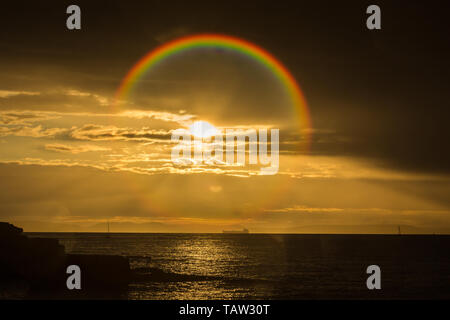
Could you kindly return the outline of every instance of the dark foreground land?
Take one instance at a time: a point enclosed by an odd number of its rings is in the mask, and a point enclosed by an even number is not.
[[[77,244],[83,243],[85,249],[75,254],[67,253],[54,234],[25,236],[20,229],[6,223],[0,223],[0,298],[63,299],[79,298],[86,299],[236,299],[450,299],[450,236],[420,235],[208,235],[178,235],[174,234],[105,236],[101,235],[74,235]],[[156,255],[154,264],[130,268],[130,258],[114,252],[127,252],[145,243],[152,245],[148,252]],[[68,290],[66,286],[66,267],[72,264],[80,266],[82,273],[82,290]],[[382,290],[368,290],[366,286],[366,267],[374,264],[379,265],[382,273]],[[111,254],[100,254],[95,244],[118,249]],[[212,261],[207,254],[196,255],[192,252],[205,252],[214,244],[216,257]],[[174,252],[172,242],[178,247],[181,243],[186,244],[185,250]],[[219,256],[220,248],[233,248],[224,256]],[[157,252],[158,248],[168,248],[169,256]],[[237,272],[213,272],[217,269],[224,270],[237,270]],[[165,258],[158,263],[158,255]],[[208,295],[205,291],[212,291],[214,295]],[[188,265],[197,272],[189,271]],[[205,267],[206,272],[198,272]],[[186,261],[187,253],[191,257]],[[170,259],[174,261],[172,268]]]
[[[31,238],[23,234],[23,230],[8,223],[0,222],[0,299],[12,299],[17,298],[24,299],[126,299],[128,286],[131,282],[170,282],[193,281],[206,281],[214,279],[214,277],[197,276],[169,273],[156,268],[143,268],[131,269],[129,259],[120,255],[90,254],[67,254],[57,239],[47,238]],[[66,282],[68,277],[67,268],[72,265],[77,265],[82,270],[81,285],[81,290],[68,290]]]
[[[7,223],[0,223],[0,298],[15,298],[15,292],[22,298],[23,292],[27,292],[26,297],[33,298],[78,298],[99,292],[107,294],[120,292],[125,290],[132,276],[127,259],[119,256],[107,256],[66,254],[64,248],[56,239],[36,238],[29,238],[22,234],[23,230]],[[82,284],[83,290],[79,292],[67,290],[66,282],[68,275],[66,271],[69,265],[78,265],[83,271]]]

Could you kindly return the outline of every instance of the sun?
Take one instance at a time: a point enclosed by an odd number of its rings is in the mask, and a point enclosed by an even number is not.
[[[204,121],[197,121],[193,123],[193,124],[189,126],[189,129],[190,133],[196,137],[203,138],[207,138],[215,135],[221,132],[214,126],[208,122]]]

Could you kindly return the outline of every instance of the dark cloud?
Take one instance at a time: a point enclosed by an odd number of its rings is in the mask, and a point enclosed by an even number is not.
[[[149,128],[143,128],[136,130],[124,128],[119,128],[112,126],[104,126],[92,124],[88,124],[80,128],[73,128],[65,135],[71,139],[81,140],[102,141],[107,140],[114,141],[121,140],[125,141],[156,142],[161,141],[166,142],[171,139],[171,131],[157,130]]]
[[[74,145],[53,144],[46,144],[45,146],[45,150],[56,152],[67,153],[75,154],[87,152],[109,151],[111,149],[103,147],[92,145],[79,145],[72,146]]]
[[[10,111],[12,112],[0,112],[0,124],[7,125],[13,125],[28,124],[34,122],[49,120],[58,118],[60,116],[42,113],[24,112]]]

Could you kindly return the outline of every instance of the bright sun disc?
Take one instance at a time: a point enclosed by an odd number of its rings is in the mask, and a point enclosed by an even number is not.
[[[210,137],[219,133],[219,130],[211,124],[205,121],[196,121],[190,126],[189,127],[190,133],[195,136],[201,138],[205,138]]]

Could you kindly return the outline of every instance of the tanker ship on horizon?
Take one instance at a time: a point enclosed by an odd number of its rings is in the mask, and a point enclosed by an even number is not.
[[[223,233],[228,234],[248,234],[249,232],[249,230],[245,228],[241,229],[243,230],[223,230]]]

